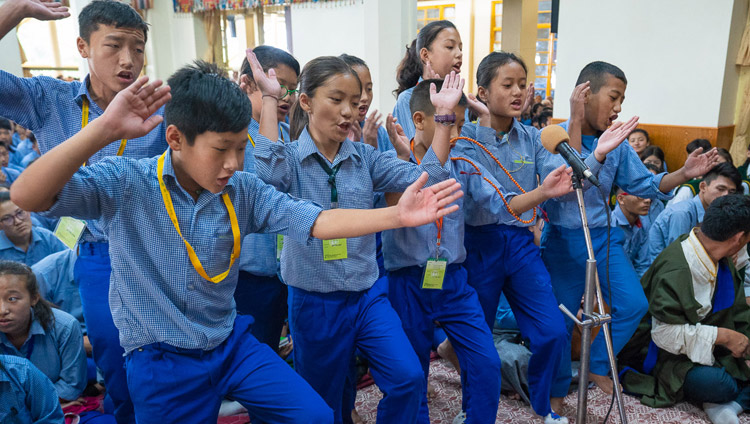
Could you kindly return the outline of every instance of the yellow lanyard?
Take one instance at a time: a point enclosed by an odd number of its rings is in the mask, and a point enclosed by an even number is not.
[[[89,104],[88,99],[84,97],[82,100],[83,104],[82,105],[82,118],[81,129],[85,128],[89,121]],[[127,139],[122,139],[116,155],[121,157],[127,144]],[[84,165],[85,167],[85,162]]]
[[[226,193],[222,194],[222,199],[227,209],[230,220],[234,243],[229,265],[228,269],[224,272],[214,277],[209,277],[202,266],[194,250],[187,240],[182,235],[171,198],[163,180],[163,171],[166,152],[158,159],[157,171],[157,175],[163,200],[168,214],[177,232],[185,244],[190,260],[195,270],[205,279],[214,283],[219,283],[228,275],[236,259],[240,256],[241,244],[241,238],[236,213],[228,194]]]
[[[248,139],[252,145],[254,147],[255,147],[255,143],[251,136],[250,135],[249,133],[248,136],[247,134]]]

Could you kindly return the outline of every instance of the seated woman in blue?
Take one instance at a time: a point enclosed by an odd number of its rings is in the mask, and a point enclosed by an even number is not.
[[[26,359],[7,355],[0,355],[0,423],[23,423],[46,424],[58,424],[64,422],[63,414],[52,384],[47,377]]]

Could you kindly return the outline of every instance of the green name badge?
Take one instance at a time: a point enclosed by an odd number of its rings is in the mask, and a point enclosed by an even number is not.
[[[334,260],[347,259],[347,239],[342,238],[340,239],[322,240],[323,246],[323,256],[325,261]]]
[[[86,226],[85,222],[71,217],[61,217],[55,229],[54,235],[59,239],[67,246],[71,249],[75,249],[76,246]]]
[[[423,289],[435,289],[442,290],[447,264],[446,259],[428,259],[425,269],[422,286]]]
[[[283,249],[284,241],[284,236],[280,234],[277,234],[276,241],[276,260],[279,261],[281,257],[281,254]]]

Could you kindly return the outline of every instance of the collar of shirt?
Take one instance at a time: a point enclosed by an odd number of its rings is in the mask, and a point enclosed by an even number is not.
[[[703,220],[705,210],[699,195],[695,195],[691,200],[693,203],[695,207],[697,214],[698,221],[700,224]]]
[[[522,123],[515,119],[513,119],[512,124],[508,132],[504,134],[498,131],[495,136],[495,141],[500,145],[504,143],[507,143],[513,133],[519,132],[522,128]]]
[[[248,126],[248,134],[255,140],[257,136],[259,133],[259,122],[251,118],[251,120]]]
[[[299,150],[300,160],[303,160],[309,156],[316,154],[320,155],[324,160],[329,161],[319,150],[317,146],[311,137],[306,127],[300,135],[298,142],[299,144]],[[353,145],[353,142],[347,138],[341,145],[339,150],[335,157],[331,166],[334,166],[350,157],[355,161],[358,166],[361,161],[361,158],[359,153]]]
[[[5,231],[0,231],[0,250],[10,249],[13,248],[21,252],[24,252],[20,248],[16,247],[7,237],[4,232]],[[26,253],[32,248],[32,246],[38,242],[42,241],[41,237],[38,231],[34,231],[33,225],[32,227],[31,233],[32,235],[32,239],[30,243]]]
[[[94,107],[100,110],[99,106],[92,100],[90,93],[88,89],[88,85],[90,80],[90,75],[87,75],[82,82],[77,83],[79,84],[77,92],[74,98],[75,102],[80,106],[82,106],[84,97],[89,100],[90,107]]]
[[[5,333],[0,332],[0,341],[6,348],[17,351],[23,354],[23,350],[28,347],[29,341],[33,336],[38,335],[46,335],[45,331],[38,319],[36,319],[33,309],[31,309],[31,324],[28,336],[21,348],[22,349],[16,349],[14,345],[10,342]]]
[[[162,175],[169,178],[164,178],[165,184],[170,180],[183,191],[187,192],[179,183],[175,174],[171,158],[172,152],[171,148],[168,148],[166,152],[164,164],[163,174]],[[216,193],[215,195],[218,196],[226,192],[229,188],[233,186],[233,182],[236,176],[233,174],[230,178],[226,186],[220,193]],[[201,194],[206,193],[214,194],[205,189],[201,188]]]
[[[640,217],[637,217],[636,222],[631,225],[623,213],[619,204],[617,204],[612,212],[612,220],[614,225],[621,226],[626,226],[630,228],[636,227],[637,228],[642,228],[642,223]]]

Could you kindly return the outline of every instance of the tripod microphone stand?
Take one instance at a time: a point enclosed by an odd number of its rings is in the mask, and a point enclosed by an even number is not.
[[[601,326],[605,339],[610,365],[612,372],[613,387],[622,424],[628,423],[624,408],[621,389],[617,369],[616,362],[609,325],[612,316],[603,312],[603,300],[596,265],[596,261],[587,219],[583,193],[583,176],[574,174],[572,178],[577,197],[588,254],[586,269],[584,299],[582,320],[580,320],[562,304],[559,305],[560,310],[573,320],[581,329],[581,352],[576,423],[585,424],[587,416],[587,401],[592,328]],[[598,312],[593,311],[594,295],[598,304]]]

